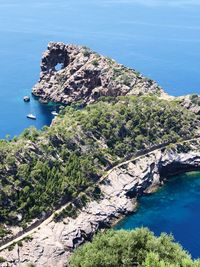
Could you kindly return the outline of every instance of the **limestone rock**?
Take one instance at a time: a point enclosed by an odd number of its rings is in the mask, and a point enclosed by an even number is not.
[[[80,101],[83,104],[87,104],[96,101],[99,97],[104,96],[137,95],[151,93],[158,95],[167,95],[155,82],[142,76],[134,70],[127,68],[122,65],[116,63],[114,60],[101,56],[85,47],[63,44],[65,43],[53,43],[51,42],[42,57],[41,64],[41,69],[39,82],[33,88],[33,94],[39,97],[41,102],[52,101],[68,104]]]
[[[196,114],[200,116],[200,95],[196,95],[198,94],[194,95],[189,95],[185,96],[177,97],[177,100],[180,101],[181,105],[190,110]]]

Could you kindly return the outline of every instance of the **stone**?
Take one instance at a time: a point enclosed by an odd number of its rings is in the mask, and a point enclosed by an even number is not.
[[[105,96],[136,95],[152,93],[158,95],[168,96],[157,83],[142,76],[135,71],[117,63],[115,61],[99,55],[84,47],[59,43],[55,43],[51,42],[42,56],[40,78],[37,84],[33,88],[32,93],[45,103],[49,101],[58,102],[65,104],[69,104],[78,101],[87,104],[94,102],[100,97]],[[58,64],[61,68],[57,68]]]

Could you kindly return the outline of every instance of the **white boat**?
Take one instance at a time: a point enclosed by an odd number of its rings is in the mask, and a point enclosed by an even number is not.
[[[52,111],[51,114],[55,116],[56,116],[60,115],[55,111]]]
[[[28,114],[27,117],[27,118],[31,119],[36,120],[36,116],[32,114]]]
[[[30,102],[30,97],[28,96],[24,96],[23,98],[24,102]]]

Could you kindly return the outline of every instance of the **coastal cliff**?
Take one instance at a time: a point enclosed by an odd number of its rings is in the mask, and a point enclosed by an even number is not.
[[[39,97],[40,101],[44,102],[48,101],[59,102],[65,104],[69,104],[80,101],[83,104],[87,104],[96,101],[99,97],[106,96],[117,97],[115,96],[136,95],[146,94],[150,93],[161,96],[168,96],[157,83],[143,76],[134,70],[127,68],[111,59],[100,55],[92,51],[86,47],[71,45],[67,45],[63,43],[49,43],[47,50],[43,54],[41,62],[41,69],[39,82],[33,87],[33,94]]]
[[[184,142],[171,146],[153,151],[120,164],[112,169],[99,184],[102,195],[98,200],[91,201],[82,209],[78,209],[77,215],[73,218],[66,216],[60,221],[56,222],[52,220],[36,230],[31,236],[31,240],[24,241],[22,246],[16,244],[12,251],[5,250],[0,253],[0,256],[7,259],[7,263],[0,266],[26,266],[27,262],[32,263],[39,267],[46,266],[53,266],[62,267],[66,265],[72,250],[86,241],[91,239],[94,233],[101,229],[109,227],[120,218],[134,211],[137,204],[137,197],[145,192],[149,192],[162,185],[166,178],[168,173],[171,175],[181,172],[196,170],[200,170],[200,139],[196,138],[193,140]]]
[[[50,101],[68,105],[73,103],[86,104],[92,103],[103,97],[113,97],[129,95],[137,95],[152,94],[165,99],[176,99],[182,105],[196,114],[200,115],[200,95],[190,95],[178,97],[169,96],[155,81],[145,77],[134,69],[131,69],[119,64],[111,58],[100,55],[89,48],[83,46],[79,46],[61,43],[62,42],[49,42],[47,49],[43,54],[41,61],[40,72],[40,76],[39,80],[35,85],[32,90],[33,95],[37,96],[42,103],[47,103]]]
[[[93,52],[89,48],[59,43],[50,43],[47,50],[42,57],[40,79],[33,89],[33,93],[42,102],[54,101],[68,106],[61,109],[59,114],[53,121],[50,127],[45,127],[40,131],[33,128],[26,129],[20,136],[12,140],[0,140],[0,218],[1,222],[0,229],[0,266],[26,266],[29,262],[38,267],[43,266],[66,266],[73,249],[90,239],[98,230],[109,227],[123,216],[132,212],[136,208],[138,196],[154,191],[158,187],[162,185],[168,176],[181,172],[196,170],[200,170],[200,140],[199,136],[200,122],[200,114],[199,95],[186,96],[174,98],[167,95],[157,83],[144,77],[135,71],[125,67],[108,58],[99,55]]]

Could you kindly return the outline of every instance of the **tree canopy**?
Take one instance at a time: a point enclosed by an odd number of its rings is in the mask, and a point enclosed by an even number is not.
[[[139,228],[131,231],[122,230],[118,231],[110,230],[104,233],[100,233],[96,235],[91,243],[87,243],[75,251],[70,260],[69,267],[200,267],[200,260],[192,260],[190,255],[177,243],[175,243],[172,235],[162,234],[158,237],[157,237],[146,228]]]
[[[198,119],[193,113],[182,107],[175,101],[163,100],[154,96],[143,96],[139,97],[127,96],[128,97],[105,98],[96,103],[80,109],[76,106],[66,107],[54,121],[52,126],[39,131],[32,127],[24,131],[20,136],[10,140],[0,140],[0,223],[19,225],[26,227],[26,223],[46,212],[50,212],[63,203],[72,200],[89,187],[95,187],[99,178],[110,168],[114,165],[140,150],[165,142],[175,142],[180,139],[194,136],[199,123]]]

